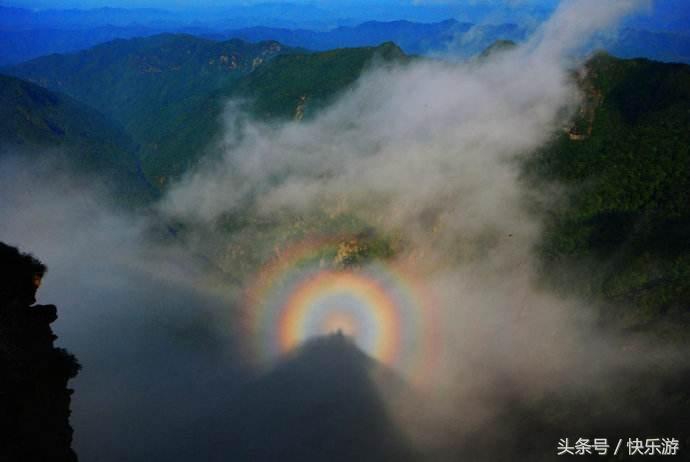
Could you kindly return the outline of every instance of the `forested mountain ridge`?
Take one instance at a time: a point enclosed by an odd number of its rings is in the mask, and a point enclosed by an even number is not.
[[[30,162],[39,163],[60,157],[85,174],[99,174],[105,183],[138,202],[148,196],[149,192],[139,165],[136,145],[122,128],[102,114],[68,96],[48,90],[37,85],[13,77],[0,75],[0,156],[16,154],[22,157],[29,156]]]
[[[290,46],[302,47],[312,50],[323,51],[336,48],[373,46],[385,42],[395,42],[407,54],[427,54],[448,52],[455,57],[468,58],[480,52],[498,39],[524,41],[531,31],[526,27],[511,23],[481,25],[449,19],[444,21],[429,23],[421,23],[403,20],[386,22],[378,21],[370,21],[351,27],[340,27],[325,31],[298,30],[264,27],[256,27],[224,31],[218,37],[235,37],[250,41],[273,39]]]
[[[539,181],[554,181],[566,189],[565,199],[551,209],[541,250],[547,271],[560,287],[604,298],[608,303],[607,319],[615,319],[627,328],[660,328],[684,335],[682,325],[688,325],[690,286],[690,149],[690,65],[666,64],[645,60],[623,60],[601,53],[590,59],[586,66],[586,76],[581,82],[586,98],[585,107],[569,132],[561,135],[528,163],[530,177]],[[579,271],[565,271],[578,266]]]
[[[624,311],[629,325],[639,325],[657,318],[658,313],[684,313],[689,289],[690,255],[685,237],[690,226],[688,205],[690,161],[690,66],[640,60],[622,60],[600,53],[589,60],[579,84],[587,96],[585,107],[571,128],[534,156],[525,168],[534,182],[555,182],[566,187],[566,199],[549,212],[541,253],[547,268],[575,262],[587,269],[583,280],[591,295],[602,295],[614,305],[631,305],[636,308]],[[248,112],[260,120],[310,118],[358,79],[374,57],[400,62],[409,59],[394,43],[378,47],[334,50],[321,53],[301,53],[272,42],[254,45],[234,40],[223,45],[187,36],[162,35],[146,39],[118,41],[85,52],[86,60],[80,61],[73,55],[47,57],[12,69],[48,86],[70,89],[75,98],[93,99],[112,117],[132,114],[137,123],[131,136],[142,144],[140,154],[147,177],[160,188],[189,169],[205,154],[205,148],[222,134],[222,114],[229,99],[246,99]],[[115,69],[127,70],[125,78],[111,89]],[[155,95],[142,104],[138,95],[156,86]],[[68,83],[59,78],[62,72],[74,73]],[[98,88],[108,89],[95,98]],[[82,88],[75,83],[88,81]]]
[[[378,47],[335,50],[312,54],[284,47],[276,42],[247,43],[237,40],[216,42],[185,35],[165,34],[141,39],[117,40],[77,54],[48,56],[8,69],[11,73],[51,89],[61,91],[97,109],[121,123],[127,132],[139,145],[143,168],[148,178],[159,187],[188,169],[203,155],[203,150],[221,130],[221,115],[228,98],[252,98],[254,103],[250,111],[260,117],[293,116],[301,103],[310,111],[356,81],[367,64],[377,55],[385,59],[398,59],[404,55],[397,46],[388,43]]]
[[[152,453],[171,460],[551,460],[559,437],[594,434],[608,438],[644,435],[679,437],[682,448],[689,443],[690,372],[683,361],[690,343],[690,66],[622,59],[599,53],[569,74],[584,99],[572,119],[562,126],[541,125],[551,141],[522,157],[522,187],[508,190],[516,200],[522,192],[535,215],[497,222],[497,239],[511,248],[511,259],[495,258],[483,251],[476,253],[479,267],[453,245],[438,248],[448,252],[449,277],[432,271],[422,278],[442,293],[443,328],[430,332],[449,345],[449,355],[436,349],[426,358],[435,363],[437,353],[445,380],[473,390],[441,394],[442,418],[432,435],[446,435],[451,447],[419,456],[408,444],[408,428],[395,420],[383,397],[404,387],[377,373],[384,369],[340,334],[308,344],[277,361],[275,368],[242,371],[260,331],[243,333],[253,313],[266,305],[246,299],[255,276],[262,288],[271,275],[262,269],[363,270],[409,257],[406,263],[421,273],[426,268],[423,252],[408,252],[438,239],[435,208],[446,201],[453,206],[442,213],[460,218],[473,210],[462,189],[476,178],[458,175],[431,177],[434,183],[459,188],[433,195],[416,208],[412,189],[428,185],[417,175],[418,163],[405,162],[406,150],[389,148],[408,144],[416,162],[430,159],[424,146],[416,146],[420,118],[415,110],[428,98],[403,104],[386,92],[363,110],[348,110],[348,103],[325,115],[320,110],[358,93],[348,91],[372,65],[403,64],[393,74],[426,59],[409,57],[394,43],[316,53],[237,41],[219,50],[218,43],[188,36],[164,36],[116,42],[84,52],[84,60],[54,55],[14,69],[31,70],[33,82],[0,77],[0,143],[35,155],[57,148],[78,163],[97,161],[85,175],[119,178],[144,170],[166,199],[140,211],[136,222],[104,220],[104,226],[87,227],[90,219],[110,210],[98,201],[68,227],[62,223],[35,239],[76,254],[65,261],[88,264],[64,290],[76,301],[98,299],[98,304],[85,303],[73,333],[88,331],[80,357],[92,376],[107,374],[87,387],[77,439],[88,459],[150,460]],[[329,201],[327,189],[271,189],[293,170],[324,182],[351,166],[350,145],[363,141],[362,155],[386,150],[391,155],[354,173],[395,181],[394,169],[410,172],[398,182],[402,200],[379,203],[373,181],[331,185],[363,194],[363,200]],[[191,180],[166,189],[171,180],[193,170],[199,158],[225,153],[215,142],[229,132],[228,115],[241,110],[242,121],[256,119],[232,152],[238,158],[249,155],[258,177],[229,155],[227,164],[210,164]],[[385,135],[386,124],[406,120],[401,108],[416,117],[394,136],[397,144],[379,144],[359,131],[339,145],[337,138],[350,121],[367,111],[386,110],[361,125]],[[503,81],[510,81],[512,68],[483,66],[509,52],[510,42],[498,42],[475,62],[446,64],[507,72]],[[19,223],[50,214],[63,218],[51,201],[26,213],[10,197],[7,215]],[[111,232],[148,223],[146,237],[135,241],[131,259],[126,238],[108,239]],[[78,203],[92,189],[80,187],[82,169],[75,171],[77,193],[61,197],[59,188],[47,190],[58,202]],[[400,208],[414,208],[414,220],[400,221],[403,232],[380,225]],[[217,307],[207,298],[186,297],[187,290],[203,290],[207,283],[224,294]],[[432,400],[406,400],[416,430]],[[484,164],[468,173],[477,177],[478,187],[502,187],[505,175],[484,179]],[[459,88],[458,108],[481,112],[481,102]],[[440,145],[443,154],[479,156],[485,150],[455,149],[458,143]],[[464,129],[474,119],[450,118],[442,134]],[[18,181],[12,196],[31,199],[31,182]],[[249,193],[233,201],[233,189],[213,186],[249,186]],[[450,242],[464,239],[464,227],[447,228]],[[315,207],[281,207],[300,202],[304,195],[314,197]],[[539,263],[539,278],[523,270],[524,260]],[[479,241],[492,241],[493,227],[478,227]],[[516,247],[518,280],[498,266],[511,266]],[[475,331],[478,337],[465,348],[453,341]],[[220,206],[208,214],[185,213],[203,210],[206,197]],[[320,157],[345,161],[311,170]],[[295,293],[289,288],[275,295],[277,307]],[[527,311],[533,289],[543,310]],[[238,339],[238,354],[216,347]],[[529,222],[529,240],[511,228]],[[50,265],[69,276],[77,265]],[[417,85],[434,85],[433,75],[415,79]],[[433,133],[437,119],[425,117],[423,126]],[[524,245],[541,230],[532,253]],[[324,130],[318,115],[336,121]],[[252,142],[266,143],[266,152],[253,150]],[[505,125],[510,129],[521,126],[511,117]],[[487,127],[503,141],[506,132]],[[13,240],[29,234],[16,229]],[[530,86],[541,97],[544,86]],[[480,222],[486,207],[474,214]],[[12,181],[14,169],[3,170]]]
[[[188,106],[253,70],[275,55],[289,51],[276,42],[266,42],[251,44],[236,40],[217,42],[183,34],[164,34],[151,37],[112,41],[76,54],[46,56],[9,69],[12,74],[56,91],[61,91],[103,112],[122,124],[134,140],[142,144],[153,144],[166,134],[166,125]]]
[[[388,43],[377,47],[341,49],[318,53],[296,53],[279,56],[234,83],[216,91],[199,104],[182,114],[166,139],[162,141],[160,148],[161,155],[145,157],[144,164],[147,172],[160,186],[171,177],[178,177],[203,155],[203,148],[214,142],[222,131],[222,116],[226,102],[233,99],[247,102],[242,108],[259,120],[284,120],[308,118],[333,101],[336,96],[355,83],[372,60],[379,59],[389,62],[407,59],[402,51],[394,44]]]
[[[13,65],[53,53],[77,52],[112,40],[151,36],[164,33],[187,34],[218,40],[241,39],[249,42],[276,41],[291,47],[301,47],[314,51],[324,51],[337,48],[374,46],[389,41],[397,43],[406,53],[428,55],[445,54],[455,59],[467,59],[477,54],[497,40],[510,40],[523,43],[534,31],[536,22],[505,18],[499,23],[462,19],[437,19],[432,22],[414,21],[402,19],[357,21],[353,19],[339,21],[324,28],[313,25],[281,27],[271,21],[243,26],[244,21],[219,17],[190,22],[175,20],[175,15],[165,11],[104,9],[84,11],[74,10],[47,12],[6,8],[0,7],[0,65]],[[614,35],[601,35],[589,46],[602,47],[617,56],[628,58],[644,57],[661,61],[690,63],[690,35],[678,17],[672,19],[668,17],[662,22],[669,27],[659,29],[659,24],[635,21],[626,24]]]

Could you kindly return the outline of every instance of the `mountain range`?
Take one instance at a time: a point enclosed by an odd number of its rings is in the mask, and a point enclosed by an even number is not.
[[[430,58],[411,56],[405,47],[385,41],[374,46],[308,51],[327,39],[332,46],[363,45],[353,28],[342,27],[335,32],[314,33],[279,30],[287,43],[263,39],[276,31],[269,29],[245,29],[246,39],[204,38],[187,34],[163,34],[110,41],[76,53],[50,55],[4,68],[0,81],[0,155],[24,157],[32,162],[57,156],[69,159],[83,174],[106,179],[126,206],[152,202],[173,181],[191,170],[221,136],[227,100],[243,101],[243,110],[263,123],[311,118],[354,85],[373,61],[402,64]],[[572,122],[553,133],[552,141],[524,161],[521,177],[528,189],[549,191],[557,184],[564,196],[543,212],[544,231],[537,245],[542,284],[563,293],[575,294],[601,307],[600,323],[616,332],[631,332],[686,344],[690,339],[690,203],[690,65],[622,58],[597,52],[571,77],[585,98]],[[199,457],[198,445],[209,451],[207,460],[235,455],[238,460],[275,460],[288,452],[296,460],[361,460],[362,453],[374,460],[407,460],[415,456],[401,430],[393,425],[370,374],[382,370],[387,385],[403,387],[394,376],[339,335],[312,342],[248,384],[230,408],[234,414],[199,418],[180,445],[189,451],[188,458]],[[576,396],[567,407],[548,395],[535,403],[525,403],[497,391],[508,407],[493,423],[513,425],[502,460],[515,460],[510,450],[539,451],[531,437],[547,445],[554,443],[565,423],[576,422],[584,429],[609,430],[608,422],[592,427],[599,414],[581,415],[587,399]],[[656,409],[643,399],[659,392],[651,368],[646,382],[627,381],[622,385],[641,399],[641,422],[618,431],[637,432],[654,428],[678,431],[687,425],[688,382],[664,384],[667,407]],[[372,31],[368,39],[378,41],[390,36],[411,40],[406,48],[425,47],[423,35],[434,36],[435,44],[453,39],[446,27],[472,28],[468,23],[421,25],[399,22],[357,26]],[[483,56],[516,46],[504,39],[490,44]],[[377,258],[376,252],[393,252],[382,244],[364,248],[362,258]],[[477,433],[478,448],[489,451],[501,445]],[[240,212],[226,219],[225,226],[251,219]],[[238,256],[232,263],[242,272],[245,257]],[[521,33],[511,27],[495,34]],[[471,461],[487,454],[464,454]]]
[[[179,176],[203,154],[203,150],[219,132],[223,101],[230,97],[251,98],[254,113],[260,116],[292,117],[304,98],[304,109],[307,113],[356,80],[367,63],[377,55],[389,59],[402,56],[402,51],[390,44],[375,48],[344,49],[333,52],[309,53],[286,47],[276,42],[263,42],[252,44],[238,40],[218,42],[185,35],[164,34],[153,37],[114,41],[74,55],[52,55],[9,68],[8,72],[57,92],[62,92],[91,106],[122,126],[139,147],[139,154],[144,172],[153,183],[162,185],[171,177]]]
[[[641,60],[622,60],[600,53],[587,62],[587,78],[580,83],[587,96],[586,107],[570,131],[562,134],[531,161],[529,169],[538,181],[554,180],[570,189],[567,201],[550,216],[541,249],[547,274],[563,289],[569,288],[581,294],[603,296],[610,304],[604,317],[634,329],[661,329],[672,335],[688,336],[684,331],[688,323],[688,301],[690,294],[690,205],[687,200],[690,186],[690,66]],[[581,268],[575,274],[565,268]]]
[[[117,38],[143,37],[165,33],[182,33],[222,41],[236,38],[251,42],[266,41],[278,41],[284,45],[318,51],[347,47],[375,46],[386,41],[396,42],[406,53],[429,55],[440,54],[457,59],[466,59],[477,54],[497,40],[524,41],[534,30],[536,22],[476,22],[454,19],[425,22],[407,20],[358,22],[346,21],[342,25],[337,21],[328,27],[282,26],[265,22],[257,24],[227,21],[205,18],[184,21],[173,13],[156,10],[124,10],[120,9],[78,10],[34,12],[27,10],[0,7],[0,35],[0,65],[10,65],[49,54],[80,51]],[[637,23],[632,21],[614,36],[600,37],[589,46],[600,47],[620,57],[643,57],[664,61],[690,63],[690,30],[679,28],[657,30],[648,23]],[[217,17],[235,17],[229,11]]]
[[[438,54],[445,53],[458,58],[467,58],[477,54],[499,39],[522,41],[526,39],[530,32],[529,28],[510,23],[495,25],[479,25],[451,20],[433,23],[422,23],[400,20],[390,22],[370,21],[353,27],[345,26],[326,31],[317,31],[301,29],[294,30],[277,28],[258,27],[230,30],[214,36],[219,37],[235,37],[250,41],[264,40],[269,37],[291,46],[301,47],[313,50],[325,50],[338,48],[370,46],[389,41],[396,43],[408,54]]]
[[[0,74],[0,156],[18,156],[24,158],[28,156],[32,163],[49,165],[50,161],[58,157],[85,174],[98,174],[107,186],[111,188],[127,202],[142,203],[152,196],[142,173],[136,145],[122,127],[94,109],[66,95],[54,92],[29,82]]]
[[[35,144],[89,146],[80,155],[118,167],[131,176],[139,162],[147,180],[159,191],[194,165],[219,136],[225,100],[242,99],[252,115],[262,120],[310,118],[356,80],[373,58],[402,62],[411,59],[392,42],[371,48],[351,48],[312,53],[268,41],[253,44],[237,40],[219,42],[186,35],[166,35],[114,41],[77,54],[47,56],[6,70],[31,83],[8,77],[2,79],[5,116],[2,121],[3,144],[20,145]],[[684,238],[690,230],[690,210],[685,199],[690,189],[690,129],[690,66],[641,60],[623,60],[600,53],[588,61],[586,75],[578,84],[588,96],[588,108],[572,127],[530,161],[527,168],[535,183],[553,181],[574,185],[568,205],[552,212],[541,247],[549,275],[566,274],[553,270],[566,261],[588,269],[588,261],[607,260],[609,264],[586,270],[589,292],[604,296],[614,305],[625,306],[626,324],[640,326],[651,320],[668,319],[667,327],[685,325],[684,314],[690,289],[690,251]]]

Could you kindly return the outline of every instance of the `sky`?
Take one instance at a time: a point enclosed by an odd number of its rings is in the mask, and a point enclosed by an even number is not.
[[[126,7],[147,8],[154,5],[173,8],[178,7],[188,7],[211,6],[217,7],[246,5],[266,3],[285,4],[307,4],[325,7],[331,7],[339,5],[358,5],[363,6],[368,4],[415,5],[419,6],[438,5],[451,5],[466,4],[475,5],[498,4],[509,4],[513,5],[520,4],[544,5],[555,4],[558,0],[376,0],[372,1],[352,0],[340,1],[328,0],[223,0],[85,0],[14,0],[1,3],[19,6],[43,8],[48,7],[58,8],[69,7],[77,7],[84,8],[108,6],[117,7]]]
[[[355,0],[338,1],[332,0],[231,0],[9,0],[0,3],[4,5],[31,8],[90,8],[109,7],[142,8],[188,9],[248,6],[260,4],[279,4],[308,5],[329,10],[356,8],[364,8],[374,6],[406,7],[413,6],[420,9],[468,6],[473,8],[491,6],[517,6],[521,7],[530,6],[554,6],[558,0],[412,0],[375,0],[371,1]]]

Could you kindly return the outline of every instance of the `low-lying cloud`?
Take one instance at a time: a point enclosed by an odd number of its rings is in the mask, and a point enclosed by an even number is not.
[[[638,1],[607,2],[580,0],[566,1],[526,44],[472,63],[460,65],[423,60],[398,65],[377,63],[333,105],[312,120],[274,125],[250,119],[232,102],[227,108],[227,133],[219,155],[174,186],[162,204],[163,212],[177,219],[211,225],[226,216],[246,210],[277,224],[315,214],[352,214],[385,235],[402,236],[403,245],[399,257],[410,260],[441,303],[444,350],[430,403],[438,403],[439,414],[463,415],[449,439],[495,424],[506,403],[493,393],[497,391],[526,402],[558,389],[603,390],[614,378],[652,360],[642,355],[636,366],[621,353],[624,341],[603,335],[595,329],[592,307],[575,300],[564,300],[539,287],[532,250],[540,237],[540,219],[528,213],[525,201],[526,189],[519,179],[520,160],[545,144],[568,123],[582,98],[571,74],[579,65],[573,56],[597,31],[614,26],[619,19],[644,4]],[[574,379],[571,368],[587,369],[587,380]],[[433,431],[416,428],[414,433],[426,441]],[[653,358],[657,352],[637,345]]]
[[[526,189],[519,176],[521,159],[548,142],[569,120],[581,99],[570,72],[577,67],[570,55],[596,32],[611,25],[642,3],[635,1],[567,0],[531,40],[519,47],[463,66],[424,59],[401,64],[374,62],[360,81],[314,118],[298,122],[268,123],[252,119],[237,101],[227,104],[225,137],[214,154],[175,185],[149,215],[124,214],[109,207],[94,185],[13,159],[3,161],[0,182],[0,213],[13,219],[0,223],[0,239],[38,255],[50,268],[39,299],[61,306],[59,329],[62,344],[74,351],[86,367],[75,383],[75,416],[77,448],[85,459],[140,460],[165,453],[184,461],[173,434],[230,405],[230,397],[250,375],[242,346],[247,339],[240,310],[242,292],[255,274],[243,274],[243,268],[256,268],[276,254],[275,237],[259,231],[258,222],[277,227],[315,217],[352,216],[381,235],[401,241],[396,258],[412,263],[440,304],[442,352],[431,389],[419,391],[425,396],[424,417],[408,404],[391,399],[391,412],[412,438],[430,451],[469,444],[466,439],[490,428],[493,436],[519,434],[509,419],[501,417],[514,402],[529,403],[564,389],[576,393],[609,390],[617,384],[616,377],[643,368],[660,355],[644,343],[602,335],[593,325],[591,308],[576,300],[565,300],[539,286],[532,249],[540,237],[540,221],[525,206]],[[636,364],[620,353],[622,347],[634,348]],[[174,238],[165,227],[169,222],[181,226]]]

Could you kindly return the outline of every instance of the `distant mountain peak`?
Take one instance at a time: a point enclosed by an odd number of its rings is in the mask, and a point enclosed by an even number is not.
[[[501,53],[512,50],[517,47],[517,43],[511,40],[507,40],[499,39],[494,42],[479,55],[479,59],[484,59],[495,55]]]
[[[391,41],[387,41],[377,46],[377,50],[384,58],[389,59],[395,59],[402,58],[406,56],[405,52],[395,43]]]

